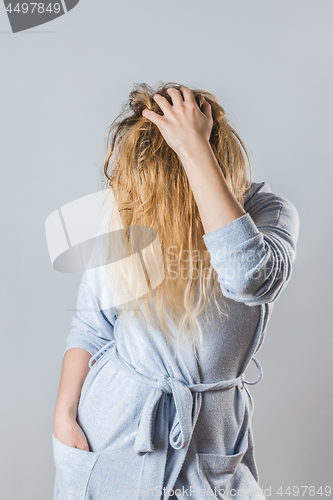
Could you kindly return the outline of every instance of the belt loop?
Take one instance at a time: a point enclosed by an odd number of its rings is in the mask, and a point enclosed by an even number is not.
[[[98,353],[98,351],[93,355],[92,355],[88,363],[89,368],[92,369],[93,365],[92,367],[92,361],[93,363],[94,359],[95,361]]]
[[[112,339],[104,345],[93,355],[91,357],[88,363],[89,368],[91,369],[95,367],[98,360],[102,357],[103,353],[108,351],[109,347],[111,347],[117,341],[114,339]],[[95,363],[93,366],[92,363],[95,359]]]
[[[243,379],[243,383],[245,383],[249,385],[254,385],[256,384],[262,379],[263,375],[263,370],[258,360],[254,357],[252,357],[252,359],[255,363],[257,367],[259,372],[259,376],[258,377],[254,382],[250,382]]]

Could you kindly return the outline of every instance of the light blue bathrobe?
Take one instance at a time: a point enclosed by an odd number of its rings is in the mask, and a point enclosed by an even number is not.
[[[205,337],[202,347],[197,343],[199,365],[190,344],[178,354],[176,362],[163,334],[149,327],[143,329],[133,320],[129,322],[133,335],[125,334],[114,307],[102,312],[98,299],[92,292],[85,272],[82,277],[77,300],[77,313],[72,319],[72,328],[68,337],[65,351],[79,346],[91,353],[90,370],[83,385],[79,403],[77,420],[88,440],[90,451],[85,451],[63,444],[52,435],[53,450],[56,469],[53,500],[110,500],[151,498],[167,500],[189,498],[195,500],[210,497],[224,499],[265,499],[260,487],[255,458],[251,419],[254,408],[248,385],[259,381],[262,375],[261,366],[254,356],[262,344],[274,302],[290,279],[299,231],[299,215],[294,205],[284,197],[273,194],[267,182],[253,183],[244,196],[246,214],[203,237],[228,307],[228,318],[218,313],[216,309],[211,311],[212,323],[208,324],[203,313],[198,317]],[[252,359],[258,367],[258,380],[245,381],[243,374]]]

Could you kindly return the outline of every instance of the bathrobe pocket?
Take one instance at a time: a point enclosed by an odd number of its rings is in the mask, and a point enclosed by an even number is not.
[[[85,500],[89,481],[92,470],[100,454],[96,452],[82,450],[67,445],[58,440],[52,431],[53,452],[56,471],[58,494],[59,500]]]
[[[246,452],[248,448],[248,440],[247,431],[245,431],[242,436],[238,448],[238,453],[229,455],[206,453],[196,453],[196,464],[198,473],[202,482],[203,486],[207,491],[205,493],[206,495],[208,490],[220,490],[224,493],[231,478],[235,473],[237,468]]]

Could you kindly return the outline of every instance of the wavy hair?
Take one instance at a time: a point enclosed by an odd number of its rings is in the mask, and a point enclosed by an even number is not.
[[[210,321],[211,314],[207,314],[207,304],[217,308],[222,316],[228,316],[228,307],[217,279],[217,274],[210,264],[210,257],[202,237],[205,233],[195,199],[184,168],[177,154],[169,146],[155,124],[141,114],[145,107],[163,116],[162,111],[152,97],[158,92],[172,105],[171,97],[166,91],[170,86],[180,90],[181,84],[160,82],[156,89],[144,83],[134,85],[127,101],[123,104],[121,112],[108,128],[106,139],[106,157],[102,174],[104,187],[111,191],[116,202],[116,212],[109,218],[108,227],[110,232],[123,227],[124,231],[119,231],[116,245],[110,241],[109,255],[116,250],[117,256],[110,257],[110,262],[115,262],[109,275],[112,291],[132,292],[133,299],[125,301],[117,307],[117,315],[123,315],[131,309],[139,321],[144,319],[164,334],[171,348],[171,338],[175,337],[168,325],[167,314],[176,328],[176,351],[186,336],[191,341],[197,360],[196,337],[198,331],[201,345],[203,338],[202,329],[197,318],[200,313],[204,311],[206,320]],[[202,94],[211,106],[213,125],[209,141],[218,163],[228,184],[239,203],[244,207],[244,193],[251,183],[251,165],[248,153],[243,142],[231,124],[216,96],[204,90],[191,89],[200,108]],[[118,258],[121,253],[128,256],[132,255],[131,267],[128,260]],[[150,286],[148,291],[141,285],[147,278]],[[118,225],[112,225],[118,216]],[[146,233],[140,232],[139,228],[146,229]],[[144,237],[150,245],[143,244]],[[143,274],[142,261],[146,267]],[[158,239],[153,239],[153,230]],[[159,271],[163,268],[162,279]]]

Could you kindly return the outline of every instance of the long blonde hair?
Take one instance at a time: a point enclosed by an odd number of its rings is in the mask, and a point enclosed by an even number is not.
[[[103,182],[105,189],[111,187],[124,230],[138,226],[156,230],[166,272],[163,280],[147,293],[117,307],[119,315],[132,309],[138,320],[142,315],[141,304],[145,312],[143,317],[165,335],[169,346],[171,338],[175,338],[167,323],[166,312],[177,327],[176,350],[185,334],[192,340],[196,357],[196,328],[202,344],[203,334],[197,316],[206,309],[207,301],[216,307],[222,315],[227,316],[227,306],[217,279],[217,274],[210,264],[210,257],[202,237],[204,232],[198,209],[186,173],[178,156],[168,145],[156,125],[142,115],[142,110],[147,108],[160,115],[164,114],[152,97],[158,93],[166,98],[172,106],[172,99],[166,91],[170,86],[180,90],[181,85],[173,82],[161,83],[156,89],[144,83],[136,84],[122,107],[122,111],[109,127],[106,139],[106,157],[104,165]],[[215,95],[203,90],[191,89],[200,108],[202,94],[209,103],[212,111],[213,127],[209,141],[218,163],[228,184],[239,203],[244,207],[243,196],[251,181],[251,163],[244,144],[230,122]],[[114,289],[132,289],[137,281],[126,265],[126,260],[119,260],[109,285]],[[134,231],[126,234],[128,248],[133,249],[135,245]],[[171,248],[176,248],[171,272],[167,260]],[[158,258],[153,251],[149,255],[150,261]],[[137,260],[138,274],[143,261]],[[184,253],[189,257],[185,260],[179,259]],[[195,286],[198,292],[195,299]],[[137,243],[136,250],[141,245]]]

